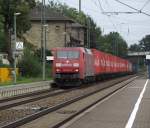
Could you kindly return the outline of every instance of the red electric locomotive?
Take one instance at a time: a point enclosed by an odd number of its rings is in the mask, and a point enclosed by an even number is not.
[[[95,49],[88,49],[81,47],[67,47],[63,48],[56,48],[52,49],[53,55],[54,55],[53,68],[53,76],[55,83],[59,86],[72,86],[79,85],[83,82],[86,82],[95,80],[95,78],[99,78],[103,76],[110,75],[114,74],[127,73],[132,71],[132,64],[128,61],[112,55],[99,51]]]
[[[59,85],[63,83],[67,86],[68,84],[70,85],[79,84],[84,80],[87,78],[92,77],[95,75],[94,70],[94,60],[93,55],[91,51],[91,50],[80,47],[73,48],[71,47],[69,48],[55,48],[51,51],[53,51],[54,58],[53,65],[53,77],[56,84]],[[74,83],[75,84],[70,84],[70,83]]]

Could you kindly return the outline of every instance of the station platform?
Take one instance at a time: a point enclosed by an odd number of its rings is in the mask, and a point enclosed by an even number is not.
[[[133,82],[132,87],[131,85],[119,91],[105,100],[99,103],[85,112],[80,115],[63,126],[60,128],[150,128],[150,81],[145,77],[142,78],[140,77]]]

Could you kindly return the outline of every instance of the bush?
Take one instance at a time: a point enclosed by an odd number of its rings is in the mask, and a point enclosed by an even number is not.
[[[6,52],[7,47],[6,44],[4,34],[0,32],[0,52]]]
[[[51,63],[47,63],[46,66],[46,76],[47,78],[51,78],[52,76],[52,64]]]
[[[41,73],[41,65],[39,61],[38,62],[38,57],[33,53],[29,50],[26,49],[24,52],[24,54],[23,58],[19,61],[18,66],[20,70],[20,74],[21,72],[22,76],[29,77],[35,77],[40,75]]]

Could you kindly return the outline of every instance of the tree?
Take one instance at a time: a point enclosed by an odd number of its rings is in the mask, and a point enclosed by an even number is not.
[[[4,35],[1,31],[0,33],[0,52],[5,52],[6,47]]]
[[[6,51],[7,52],[9,56],[9,60],[12,61],[11,48],[11,35],[13,31],[13,25],[14,23],[13,24],[14,13],[16,12],[20,12],[21,14],[21,15],[17,17],[17,34],[20,38],[22,35],[22,33],[26,32],[31,27],[30,22],[29,15],[30,9],[34,7],[35,5],[35,0],[0,0],[0,4],[1,14],[2,15],[4,19],[3,21],[4,35],[6,43],[7,48]]]
[[[150,35],[146,35],[146,36],[142,38],[139,42],[139,44],[134,44],[130,46],[129,50],[134,52],[138,52],[142,51],[140,52],[145,51],[150,51]]]
[[[139,46],[140,45],[142,51],[150,51],[150,35],[146,35],[143,39],[142,37],[142,41],[141,39]]]
[[[101,28],[97,26],[93,19],[89,16],[87,15],[83,12],[82,11],[80,12],[75,8],[69,7],[68,5],[59,3],[54,3],[53,1],[49,1],[49,8],[62,13],[66,16],[69,17],[75,21],[81,24],[87,28],[90,34],[89,36],[91,37],[89,37],[90,41],[90,48],[97,48],[97,43],[99,42],[101,34]],[[86,44],[88,42],[87,37],[87,30],[85,33],[85,38],[84,42],[86,42],[85,44],[86,47],[89,44]]]
[[[141,48],[139,44],[132,44],[129,49],[129,51],[133,52],[137,52],[141,51]]]
[[[3,31],[3,25],[4,19],[2,15],[1,14],[1,7],[0,9],[0,52],[3,52],[5,48],[4,37],[4,31],[3,33],[4,29]]]
[[[0,52],[4,52],[6,48],[5,40],[4,35],[3,24],[2,20],[3,22],[3,19],[1,15],[0,18]]]
[[[87,28],[90,32],[90,38],[89,36],[90,42],[90,48],[95,48],[103,51],[106,52],[116,55],[118,55],[122,57],[126,56],[127,52],[127,44],[125,40],[118,34],[120,33],[115,32],[111,32],[110,34],[102,36],[101,28],[97,26],[93,19],[89,16],[87,15],[83,12],[78,12],[78,10],[74,8],[71,8],[65,4],[57,3],[56,3],[53,1],[49,1],[49,8],[54,10],[59,11],[65,15],[71,18],[77,22],[87,27]],[[87,37],[87,33],[85,33],[85,41],[83,42],[88,42]],[[84,45],[87,46],[87,44]]]
[[[105,35],[102,39],[103,43],[101,43],[101,45],[99,49],[105,52],[112,53],[110,54],[116,55],[121,57],[125,57],[127,53],[127,45],[126,41],[122,38],[118,32],[110,32],[109,34]]]
[[[41,73],[41,64],[39,63],[39,59],[35,53],[28,49],[25,49],[24,51],[24,55],[22,59],[19,61],[18,66],[21,72],[22,76],[31,77],[35,77],[40,75]]]
[[[4,20],[2,15],[0,15],[0,33],[2,33],[3,29],[3,22]],[[1,12],[0,11],[0,13],[1,13]]]

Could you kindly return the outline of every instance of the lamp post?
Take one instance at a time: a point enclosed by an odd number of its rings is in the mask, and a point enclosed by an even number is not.
[[[46,78],[45,77],[45,72],[46,58],[46,28],[49,26],[46,24],[43,25],[44,29],[44,36],[43,49],[43,71],[42,69],[43,73],[42,72],[43,75],[43,82]]]
[[[14,45],[15,43],[14,52],[14,84],[16,84],[16,39],[17,41],[16,36],[16,17],[22,13],[17,12],[19,13],[14,13],[14,43],[15,41]]]

